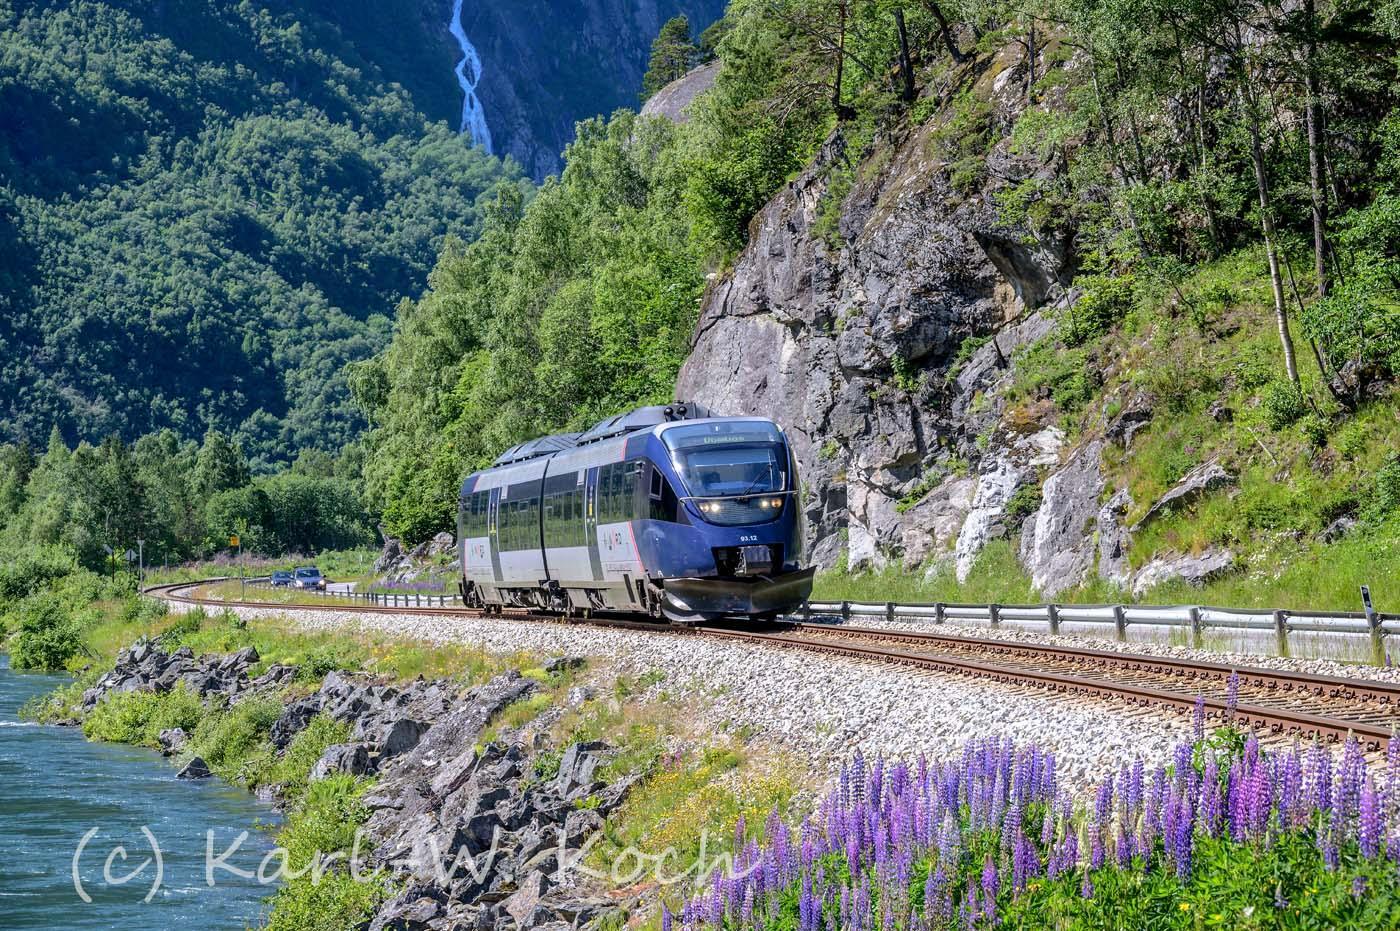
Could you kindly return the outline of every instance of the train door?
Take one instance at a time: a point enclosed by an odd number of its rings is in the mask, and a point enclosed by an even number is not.
[[[601,581],[603,577],[598,536],[598,517],[597,506],[599,469],[593,468],[586,471],[584,520],[585,524],[585,537],[589,555],[592,577],[596,581]]]
[[[498,584],[503,578],[501,566],[498,530],[498,522],[500,489],[491,489],[488,510],[488,544],[492,566],[493,578]]]

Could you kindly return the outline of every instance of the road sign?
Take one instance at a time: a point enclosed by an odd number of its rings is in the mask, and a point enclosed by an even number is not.
[[[125,560],[129,563],[133,563],[137,561],[138,555],[135,550],[128,549],[124,554]]]
[[[1372,601],[1371,594],[1367,585],[1360,585],[1360,591],[1363,603],[1364,611],[1368,618],[1374,614],[1374,609]]]
[[[229,540],[229,546],[237,548],[240,544],[240,539],[238,535],[230,535]]]

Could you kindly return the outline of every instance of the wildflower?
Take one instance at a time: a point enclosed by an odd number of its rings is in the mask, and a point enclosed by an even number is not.
[[[1376,858],[1380,851],[1382,833],[1384,828],[1380,797],[1376,791],[1372,780],[1368,778],[1361,792],[1359,805],[1358,842],[1362,856],[1368,859]]]
[[[668,907],[663,904],[661,920],[661,927],[662,931],[672,931],[672,916]]]
[[[1193,714],[1193,742],[1198,745],[1202,743],[1204,739],[1205,705],[1205,701],[1203,696],[1199,695],[1196,698]]]
[[[1360,899],[1365,893],[1367,886],[1367,879],[1362,876],[1358,876],[1353,879],[1351,886],[1351,893],[1354,899]]]

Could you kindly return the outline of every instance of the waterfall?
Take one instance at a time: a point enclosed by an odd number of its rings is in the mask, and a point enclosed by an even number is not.
[[[463,0],[454,0],[449,30],[457,41],[464,57],[456,64],[455,73],[464,95],[460,132],[469,134],[473,144],[480,146],[489,153],[493,152],[492,138],[476,88],[481,78],[481,59],[467,36],[461,24],[461,15]]]

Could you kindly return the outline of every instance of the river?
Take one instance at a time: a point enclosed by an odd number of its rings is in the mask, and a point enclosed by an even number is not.
[[[250,834],[224,864],[242,871],[256,871],[270,847],[269,835],[258,826],[273,823],[277,813],[248,793],[212,779],[195,782],[176,780],[173,765],[150,750],[85,741],[79,729],[41,726],[19,720],[17,712],[24,702],[64,682],[61,677],[16,673],[0,655],[0,913],[7,931],[18,929],[114,929],[236,931],[259,924],[266,910],[264,900],[275,888],[218,867],[218,860],[246,830]],[[104,883],[104,863],[110,859],[110,874],[118,879],[145,863],[147,867],[127,884]],[[152,895],[157,866],[145,828],[155,840],[162,858],[163,876]],[[74,857],[86,833],[98,828],[77,859],[79,883],[74,880]],[[213,862],[215,885],[206,883],[206,864]],[[84,903],[78,891],[79,884],[92,903]],[[126,860],[114,852],[124,846]]]

